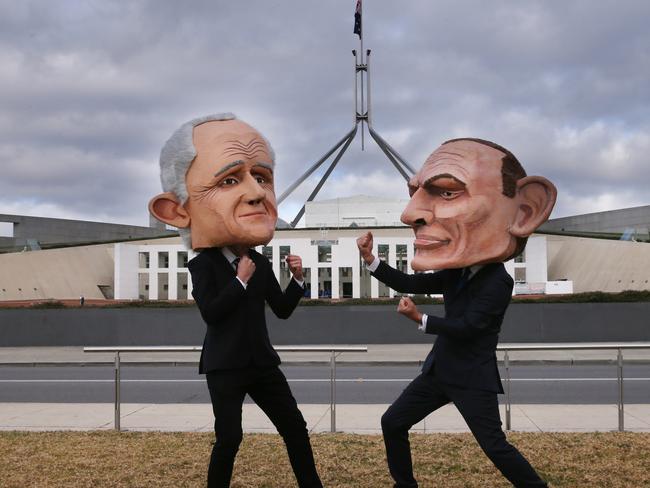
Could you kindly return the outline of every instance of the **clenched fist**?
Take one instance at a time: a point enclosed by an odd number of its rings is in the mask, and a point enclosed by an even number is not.
[[[299,281],[303,281],[303,274],[301,257],[296,255],[289,254],[286,258],[286,261],[292,274],[295,279]]]
[[[422,319],[422,313],[419,312],[416,305],[410,297],[402,297],[398,305],[397,312],[407,317],[416,322],[420,323]]]
[[[359,249],[361,257],[368,266],[373,262],[375,258],[372,253],[373,245],[373,236],[371,232],[367,232],[367,233],[357,239],[357,245]]]
[[[245,255],[241,257],[237,267],[237,276],[242,282],[247,283],[252,276],[255,271],[256,267],[254,263],[248,255]]]

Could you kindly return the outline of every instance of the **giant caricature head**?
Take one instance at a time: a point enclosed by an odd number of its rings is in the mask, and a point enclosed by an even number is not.
[[[161,178],[164,193],[155,196],[149,203],[150,211],[158,220],[178,228],[187,246],[197,250],[213,247],[243,245],[251,247],[267,243],[272,239],[277,219],[277,208],[273,182],[274,159],[273,151],[264,137],[252,127],[229,114],[220,114],[195,119],[182,125],[164,145],[160,156]]]
[[[488,141],[477,139],[454,139],[444,143],[429,156],[420,170],[409,182],[410,201],[400,219],[414,229],[416,253],[411,265],[417,271],[462,267],[509,260],[523,252],[528,236],[549,217],[555,202],[557,193],[555,186],[544,177],[528,176],[514,155],[504,148]]]

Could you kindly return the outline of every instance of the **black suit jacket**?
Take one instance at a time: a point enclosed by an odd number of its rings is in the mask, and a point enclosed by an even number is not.
[[[373,274],[378,279],[397,291],[404,293],[437,294],[442,292],[444,299],[445,317],[427,316],[426,333],[438,335],[432,349],[424,363],[423,372],[428,373],[435,364],[436,375],[444,382],[462,387],[504,393],[496,362],[496,348],[500,329],[506,309],[511,299],[514,282],[501,263],[486,264],[463,286],[459,288],[461,269],[451,269],[430,273],[409,275],[396,270],[382,262]]]
[[[193,289],[192,294],[207,325],[207,330],[200,359],[199,372],[206,373],[215,370],[241,368],[251,365],[268,366],[280,364],[280,358],[271,345],[265,319],[265,301],[279,318],[288,318],[295,308],[303,295],[303,289],[293,278],[286,290],[282,291],[267,258],[253,250],[249,250],[249,255],[257,267],[245,290],[236,277],[236,273],[233,267],[223,255],[219,248],[210,248],[202,251],[187,264],[192,277]]]

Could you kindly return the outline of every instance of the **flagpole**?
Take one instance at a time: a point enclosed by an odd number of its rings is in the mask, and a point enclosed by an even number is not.
[[[355,48],[351,51],[354,57],[354,124],[352,130],[346,135],[311,167],[279,197],[278,204],[283,201],[337,150],[338,152],[332,162],[308,198],[307,202],[313,201],[341,158],[350,145],[358,131],[358,124],[361,123],[361,149],[364,150],[364,122],[366,125],[370,136],[404,179],[408,181],[414,171],[411,167],[373,128],[371,117],[371,93],[369,63],[370,49],[364,52],[363,43],[363,31],[362,0],[357,0],[358,10],[355,10],[355,22],[354,33],[359,35],[360,49],[358,54]],[[305,212],[305,204],[290,224],[294,229]],[[368,75],[364,80],[364,70]]]
[[[361,65],[365,64],[364,63],[363,36],[364,32],[363,27],[363,1],[359,0],[360,10],[360,36],[359,34],[360,42],[360,57]],[[365,114],[364,91],[364,74],[363,69],[360,73],[361,89],[361,114]],[[362,152],[364,149],[364,122],[365,121],[361,120],[361,146]]]

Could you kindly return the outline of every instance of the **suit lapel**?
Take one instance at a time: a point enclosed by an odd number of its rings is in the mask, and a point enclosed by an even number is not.
[[[452,284],[451,291],[452,300],[459,296],[468,283],[460,284],[461,277],[463,272],[463,268],[454,270],[455,274]]]
[[[470,286],[478,280],[482,279],[482,277],[492,269],[500,263],[488,263],[471,276],[469,280],[468,280],[460,286],[457,285],[462,276],[463,269],[455,270],[456,274],[455,278],[453,281],[455,288],[451,288],[452,296],[452,301],[455,300],[465,292],[468,291]]]
[[[236,271],[231,264],[223,254],[220,248],[212,248],[202,252],[209,252],[212,260],[224,276],[236,276]]]

